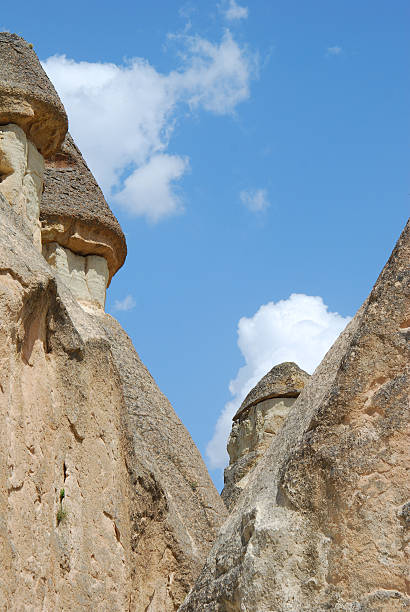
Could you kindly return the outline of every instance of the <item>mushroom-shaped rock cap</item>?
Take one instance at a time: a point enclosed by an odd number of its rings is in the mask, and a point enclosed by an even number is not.
[[[68,128],[68,122],[65,110],[53,86],[43,69],[31,45],[15,34],[0,31],[0,124],[14,123],[21,127],[43,156],[47,157],[61,145]]]
[[[100,188],[69,133],[68,133],[59,151],[46,161],[45,178],[45,186],[40,208],[40,219],[42,227],[42,244],[56,242],[78,254],[85,255],[102,255],[107,261],[109,272],[109,280],[124,263],[127,251],[125,237],[119,224],[108,205]]]
[[[273,367],[257,384],[248,394],[232,420],[237,420],[251,407],[266,399],[275,398],[287,398],[292,397],[297,398],[309,379],[310,375],[293,362],[284,362]]]

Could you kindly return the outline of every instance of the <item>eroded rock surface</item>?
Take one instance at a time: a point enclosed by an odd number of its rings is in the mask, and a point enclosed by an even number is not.
[[[254,468],[269,446],[273,438],[279,431],[291,407],[309,379],[309,375],[292,362],[285,362],[273,367],[248,394],[233,418],[233,424],[227,447],[230,460],[229,464],[224,473],[225,485],[221,494],[227,507],[231,510],[240,494],[247,484]]]
[[[0,608],[8,610],[37,610],[174,611],[181,603],[197,575],[226,512],[192,440],[137,355],[128,337],[114,320],[99,309],[90,314],[80,307],[59,275],[55,273],[20,229],[20,218],[0,194],[0,555],[2,567],[0,586]],[[61,489],[65,493],[60,507]]]
[[[41,235],[39,218],[41,197],[44,183],[44,159],[35,146],[28,140],[24,131],[18,125],[12,124],[0,125],[0,191],[19,215],[25,219],[31,231],[32,239],[38,250],[41,250]]]
[[[70,290],[75,298],[82,304],[89,305],[94,305],[103,308],[105,304],[106,290],[109,275],[107,262],[104,257],[95,255],[84,256],[73,253],[70,249],[64,248],[55,242],[53,243],[46,243],[43,247],[42,252],[46,260],[56,271]]]
[[[410,228],[408,224],[367,300],[330,350],[291,409],[282,428],[257,466],[231,514],[221,530],[195,587],[181,608],[181,612],[195,611],[300,612],[334,610],[346,612],[403,611],[410,608],[408,589],[409,412],[410,252]]]

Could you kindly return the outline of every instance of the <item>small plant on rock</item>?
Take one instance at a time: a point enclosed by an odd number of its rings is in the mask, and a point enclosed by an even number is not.
[[[67,516],[67,511],[61,507],[59,507],[56,517],[57,523],[57,527]]]
[[[60,488],[59,499],[59,508],[58,508],[56,516],[57,526],[67,517],[67,512],[65,508],[63,508],[63,501],[65,498],[65,490],[63,487],[61,490]]]

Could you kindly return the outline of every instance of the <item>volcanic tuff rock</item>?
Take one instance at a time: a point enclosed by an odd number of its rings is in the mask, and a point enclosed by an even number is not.
[[[230,511],[248,481],[253,469],[271,443],[272,439],[279,431],[291,407],[308,381],[310,376],[293,362],[284,362],[272,368],[248,394],[233,418],[233,424],[227,447],[230,458],[230,462],[224,473],[225,485],[221,495]]]
[[[1,563],[0,608],[11,612],[23,610],[79,610],[167,612],[176,610],[195,580],[213,540],[227,512],[190,437],[139,358],[124,331],[102,308],[80,307],[84,283],[97,303],[108,280],[108,255],[91,250],[81,255],[55,241],[43,245],[51,267],[33,242],[33,223],[39,228],[38,211],[31,220],[16,203],[27,171],[24,153],[28,134],[46,138],[47,117],[42,119],[37,131],[16,112],[0,140],[0,159],[5,159],[15,175],[0,192],[0,557]],[[99,222],[118,237],[117,264],[125,255],[125,241],[109,210],[102,205],[100,219],[93,203],[87,218],[87,201],[101,203],[101,192],[93,193],[90,175],[86,189],[76,168],[70,175],[86,198],[73,199],[72,213],[74,227],[78,219],[89,220],[90,235]],[[7,40],[22,62],[22,88],[16,95],[24,110],[25,94],[30,102],[39,95],[34,85],[32,96],[25,70],[34,78],[28,45],[13,35],[0,36],[0,61]],[[38,138],[37,143],[43,152],[55,147],[54,132],[50,132],[51,145]],[[59,197],[66,191],[57,189],[52,204],[54,214],[59,215]],[[6,99],[9,91],[0,81],[0,115]],[[69,201],[62,200],[62,217],[70,221]],[[42,73],[39,86],[53,92]],[[69,199],[74,193],[64,177]],[[36,166],[28,164],[30,174]]]
[[[410,227],[408,223],[369,297],[330,350],[291,409],[284,425],[259,463],[219,535],[193,590],[181,607],[180,611],[317,612],[326,610],[374,612],[402,612],[410,608],[406,582],[408,574],[408,531],[409,483],[406,470],[409,466],[409,412],[410,254]]]

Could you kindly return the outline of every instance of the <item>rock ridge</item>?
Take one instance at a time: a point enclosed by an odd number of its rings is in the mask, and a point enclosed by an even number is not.
[[[402,612],[410,606],[406,583],[407,571],[405,517],[409,496],[409,489],[405,471],[409,466],[408,424],[409,420],[409,351],[408,342],[410,302],[410,228],[409,221],[369,297],[329,351],[292,407],[282,428],[257,466],[220,532],[194,588],[181,607],[181,612],[227,610],[307,612],[313,610]]]

